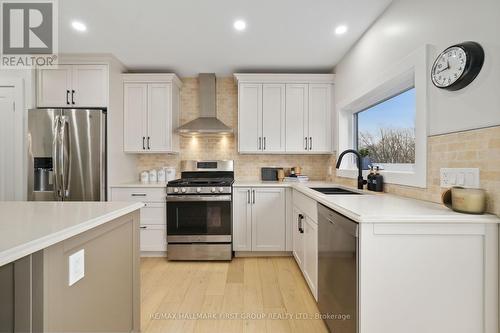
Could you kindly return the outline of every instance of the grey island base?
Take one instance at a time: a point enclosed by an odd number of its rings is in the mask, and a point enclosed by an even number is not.
[[[39,203],[0,203],[1,220],[0,227],[0,332],[140,332],[139,228],[141,203]]]

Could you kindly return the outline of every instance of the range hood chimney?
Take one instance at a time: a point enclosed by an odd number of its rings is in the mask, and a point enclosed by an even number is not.
[[[227,126],[216,117],[216,76],[212,73],[201,73],[199,76],[199,90],[200,112],[200,117],[185,124],[179,127],[177,130],[181,135],[192,135],[196,134],[203,135],[212,135],[231,134],[233,133],[233,129]]]

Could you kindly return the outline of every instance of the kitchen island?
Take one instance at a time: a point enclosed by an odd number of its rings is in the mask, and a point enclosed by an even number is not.
[[[0,332],[36,332],[117,331],[138,332],[140,327],[139,224],[139,211],[143,203],[103,202],[0,202],[0,292],[2,296],[0,307]]]

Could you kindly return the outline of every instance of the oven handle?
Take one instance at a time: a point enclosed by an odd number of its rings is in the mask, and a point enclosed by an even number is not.
[[[169,202],[202,202],[206,201],[217,202],[227,202],[232,200],[231,195],[203,196],[192,195],[186,196],[182,196],[174,195],[176,196],[168,195],[167,196],[166,201]]]

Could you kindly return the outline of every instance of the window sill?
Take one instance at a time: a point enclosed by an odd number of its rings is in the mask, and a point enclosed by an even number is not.
[[[409,186],[415,187],[426,188],[427,186],[426,182],[425,177],[418,177],[416,172],[393,171],[381,170],[380,173],[384,178],[384,182],[391,184]],[[358,176],[358,169],[338,169],[336,172],[336,176],[339,177],[356,179]],[[363,177],[366,179],[369,173],[369,170],[363,170]]]

